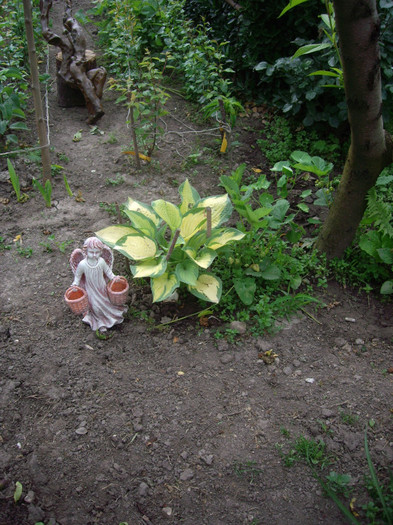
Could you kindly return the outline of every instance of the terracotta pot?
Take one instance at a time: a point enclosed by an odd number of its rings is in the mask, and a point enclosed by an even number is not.
[[[66,290],[64,297],[66,303],[74,314],[79,315],[85,315],[89,308],[88,298],[85,290],[77,286],[72,286]]]
[[[122,305],[126,302],[128,295],[129,289],[129,285],[126,278],[119,276],[110,281],[107,286],[108,295],[110,302],[114,305]]]

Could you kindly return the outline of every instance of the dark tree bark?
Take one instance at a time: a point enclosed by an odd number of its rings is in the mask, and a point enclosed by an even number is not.
[[[376,7],[376,0],[333,0],[343,66],[345,92],[348,108],[348,117],[351,130],[351,144],[340,183],[333,203],[316,243],[316,249],[326,253],[328,258],[340,257],[352,242],[367,205],[367,193],[374,185],[381,171],[393,161],[392,138],[385,132],[383,127],[379,44],[378,40],[380,24]]]

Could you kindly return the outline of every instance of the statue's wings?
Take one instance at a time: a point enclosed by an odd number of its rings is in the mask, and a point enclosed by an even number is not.
[[[112,250],[107,246],[105,244],[101,255],[102,257],[108,265],[111,270],[112,270],[114,258]]]
[[[83,253],[81,249],[77,248],[72,253],[70,257],[70,265],[72,270],[75,275],[76,271],[76,270],[79,264],[84,258],[84,257]]]

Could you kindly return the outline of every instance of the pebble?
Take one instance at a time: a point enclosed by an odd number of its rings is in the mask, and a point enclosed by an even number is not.
[[[310,383],[314,383],[315,381],[315,379],[313,378],[307,378],[306,377],[305,382]]]
[[[180,480],[183,481],[187,481],[191,480],[194,476],[194,474],[193,470],[188,468],[181,472],[180,476]]]
[[[30,489],[24,499],[25,502],[30,504],[31,503],[33,502],[35,498],[35,494],[34,491],[31,490]]]
[[[355,323],[356,321],[356,319],[354,318],[349,317],[345,317],[345,321],[348,322]]]
[[[363,339],[359,338],[358,337],[355,341],[355,344],[358,345],[362,345],[366,342]]]
[[[162,510],[163,515],[168,518],[170,518],[172,516],[173,512],[172,508],[170,507],[163,507]]]
[[[286,375],[290,375],[292,372],[292,368],[289,366],[288,366],[283,369],[283,373]]]
[[[272,345],[271,342],[265,340],[260,337],[259,336],[256,342],[256,346],[259,351],[264,352],[268,351],[268,350],[272,349]]]
[[[141,497],[146,497],[148,493],[149,487],[146,482],[141,482],[138,488],[138,495]]]
[[[77,428],[75,431],[75,433],[79,435],[83,435],[87,434],[88,431],[86,427],[80,426],[82,427]]]
[[[245,334],[247,329],[247,326],[245,322],[237,321],[232,321],[229,326],[229,327],[231,330],[235,330],[240,334]]]
[[[227,364],[233,361],[234,357],[234,354],[230,353],[224,353],[220,358],[220,362],[223,364]]]

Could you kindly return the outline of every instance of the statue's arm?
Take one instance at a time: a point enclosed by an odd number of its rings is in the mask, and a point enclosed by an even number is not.
[[[115,275],[109,266],[104,260],[103,262],[103,269],[106,276],[107,276],[109,280],[112,280],[115,276]]]
[[[74,278],[74,282],[73,280],[72,286],[79,286],[80,282],[84,272],[82,261],[78,266],[75,273]]]

